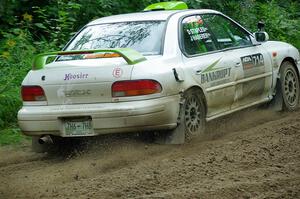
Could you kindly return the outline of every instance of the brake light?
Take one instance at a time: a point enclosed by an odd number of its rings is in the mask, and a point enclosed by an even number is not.
[[[121,57],[119,54],[115,53],[106,53],[102,54],[89,54],[84,56],[85,59],[89,59],[102,58],[110,58]]]
[[[115,97],[125,97],[132,96],[147,95],[156,93],[160,93],[162,90],[161,84],[154,80],[131,80],[127,81],[119,81],[115,82],[112,86],[112,96]]]
[[[44,93],[44,90],[39,86],[22,86],[21,91],[21,93],[23,101],[46,101],[46,97]]]

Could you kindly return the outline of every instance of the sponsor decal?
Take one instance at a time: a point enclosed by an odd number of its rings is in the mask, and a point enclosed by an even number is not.
[[[205,27],[201,26],[202,27],[191,28],[186,30],[189,36],[190,36],[190,40],[193,41],[204,40],[210,38],[211,34],[206,31],[209,30]]]
[[[242,57],[241,58],[242,63],[244,71],[245,70],[250,69],[256,67],[264,66],[264,60],[263,55],[259,53],[260,54],[255,54]]]
[[[210,65],[205,69],[202,71],[204,73],[209,72],[217,69],[213,68],[216,66],[221,59],[221,58],[217,60]],[[218,69],[220,69],[219,67]]]
[[[231,68],[222,67],[216,68],[214,68],[220,60],[221,58],[219,59],[210,65],[204,70],[202,71],[201,78],[201,82],[202,84],[206,83],[213,82],[221,80],[223,83],[223,80],[229,78],[231,74]]]
[[[64,95],[67,97],[79,97],[91,95],[91,90],[87,89],[88,90],[79,90],[75,89],[77,90],[67,90],[63,91]]]
[[[120,68],[115,68],[112,73],[115,78],[120,78],[123,74],[123,70]]]
[[[64,75],[64,81],[73,80],[80,79],[84,79],[88,78],[88,74],[84,73],[80,72],[82,73],[74,73],[76,74],[69,73]]]
[[[202,84],[223,79],[230,77],[231,72],[231,68],[225,68],[223,69],[214,71],[205,73],[203,74],[201,74],[201,82]]]
[[[204,26],[202,18],[198,15],[194,16],[188,17],[183,20],[184,28],[184,29],[187,33],[188,34],[191,41],[191,42],[196,41],[209,39],[211,36],[211,35],[208,31],[208,30],[209,29]]]

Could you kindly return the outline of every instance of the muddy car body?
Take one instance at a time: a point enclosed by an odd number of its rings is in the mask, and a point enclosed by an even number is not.
[[[182,143],[187,136],[200,133],[204,130],[205,122],[251,106],[273,101],[281,107],[292,110],[298,106],[299,96],[299,74],[300,60],[298,50],[291,45],[284,42],[268,41],[267,34],[261,30],[253,34],[233,20],[219,12],[212,10],[180,10],[151,11],[105,17],[87,24],[66,46],[63,52],[48,53],[37,56],[32,69],[25,78],[22,85],[23,106],[18,114],[19,124],[24,134],[36,137],[47,135],[63,137],[74,137],[93,136],[102,134],[139,131],[162,131],[166,136],[165,141],[171,143]],[[56,56],[55,61],[46,65],[46,59],[50,56]]]

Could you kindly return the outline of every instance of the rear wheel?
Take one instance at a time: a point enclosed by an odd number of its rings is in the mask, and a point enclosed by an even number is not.
[[[205,106],[204,99],[198,89],[192,89],[185,92],[184,97],[183,103],[180,108],[180,113],[179,118],[180,118],[178,126],[173,130],[164,133],[159,135],[161,136],[158,141],[159,143],[168,144],[182,144],[186,141],[190,141],[192,137],[204,133],[205,125],[205,121],[206,111]]]
[[[184,115],[181,116],[184,117],[185,134],[185,138],[188,140],[193,136],[202,134],[204,132],[205,126],[205,106],[204,101],[201,95],[198,90],[194,89],[193,89],[186,92],[185,96],[184,111]]]
[[[296,109],[298,107],[299,103],[299,79],[297,73],[295,69],[291,63],[286,61],[287,62],[283,62],[283,63],[280,70],[280,81],[282,94],[283,102],[283,107],[285,110],[292,111]]]

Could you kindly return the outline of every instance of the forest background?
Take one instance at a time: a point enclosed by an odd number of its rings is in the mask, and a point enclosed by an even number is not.
[[[96,18],[123,13],[138,12],[144,9],[147,5],[158,2],[163,2],[158,0],[45,0],[41,1],[37,0],[0,0],[0,145],[12,144],[16,144],[24,139],[17,125],[17,112],[22,104],[20,97],[20,85],[25,75],[31,68],[33,58],[37,53],[61,50],[66,43],[82,26]],[[258,21],[264,21],[271,40],[278,40],[290,43],[300,50],[300,2],[297,0],[245,0],[241,1],[233,0],[184,0],[190,8],[206,8],[218,10],[236,20],[249,30],[255,32],[257,29],[256,25]]]

